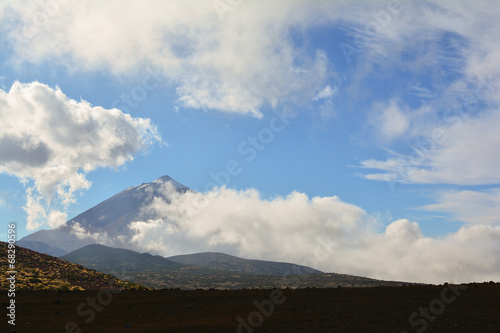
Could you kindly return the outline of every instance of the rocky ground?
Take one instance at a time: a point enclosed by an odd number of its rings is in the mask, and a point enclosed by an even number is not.
[[[116,293],[107,290],[58,292],[54,291],[21,291],[16,293],[16,327],[9,325],[4,314],[0,328],[2,332],[219,332],[419,332],[500,332],[500,284],[482,283],[484,284],[425,286],[313,289],[225,290],[127,290]],[[8,304],[7,292],[2,292],[0,300],[4,309]]]

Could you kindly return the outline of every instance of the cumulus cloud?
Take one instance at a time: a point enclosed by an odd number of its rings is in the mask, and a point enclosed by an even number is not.
[[[75,222],[71,227],[70,234],[75,236],[82,240],[89,241],[92,243],[104,244],[109,246],[113,246],[113,242],[110,238],[106,232],[96,231],[92,232],[86,229],[77,222]],[[115,239],[120,239],[119,237]]]
[[[67,220],[67,214],[61,211],[55,210],[51,210],[47,217],[47,223],[50,228],[56,228],[65,224]]]
[[[58,205],[64,209],[75,200],[75,194],[79,191],[88,189],[92,184],[86,179],[86,173],[100,167],[117,167],[133,159],[133,154],[150,144],[161,139],[155,127],[149,119],[135,118],[116,109],[107,110],[101,107],[94,107],[85,101],[78,102],[69,98],[58,88],[54,89],[46,85],[36,82],[24,84],[15,81],[9,92],[0,90],[0,117],[2,124],[0,131],[0,172],[18,177],[26,185],[27,203],[24,208],[27,213],[28,230],[34,230],[46,224],[52,228],[61,225],[66,218],[65,212],[58,210],[50,211]]]
[[[365,212],[358,207],[344,203],[336,197],[315,197],[310,199],[303,193],[294,192],[286,197],[280,197],[270,200],[263,200],[257,190],[236,191],[222,187],[205,194],[190,192],[170,196],[170,204],[158,196],[146,210],[154,210],[159,218],[151,223],[147,221],[134,222],[129,227],[136,232],[132,240],[149,250],[172,254],[181,252],[176,246],[182,246],[184,250],[187,244],[197,244],[246,256],[252,255],[261,258],[276,256],[277,252],[282,256],[289,256],[297,251],[296,242],[313,242],[318,235],[310,231],[321,227],[330,234],[348,237],[352,237],[355,230],[361,231],[362,226],[365,230],[369,225],[358,225],[363,219]],[[172,243],[168,237],[177,238],[185,238],[186,242]],[[208,203],[200,210],[196,209],[204,202]],[[203,248],[194,248],[201,251]],[[161,237],[162,241],[155,238]]]
[[[423,237],[417,224],[404,220],[400,220],[388,225],[384,233],[362,238],[359,246],[348,249],[343,249],[333,254],[331,260],[336,263],[335,267],[341,271],[346,271],[361,275],[372,276],[386,279],[438,283],[445,281],[454,282],[463,282],[496,280],[500,271],[500,261],[498,257],[500,250],[500,227],[480,225],[469,227],[463,227],[458,231],[440,238]]]
[[[44,206],[40,203],[41,197],[33,194],[34,188],[28,187],[26,191],[27,199],[27,203],[23,208],[27,214],[27,230],[35,230],[39,228],[43,224],[46,217],[46,211]]]
[[[383,279],[437,283],[495,280],[500,272],[500,226],[476,225],[462,228],[458,231],[439,238],[424,237],[418,224],[404,219],[395,221],[383,228],[378,220],[357,206],[343,202],[337,197],[309,197],[302,193],[294,192],[285,197],[266,199],[255,189],[239,191],[225,188],[217,188],[204,194],[189,191],[181,194],[166,186],[162,196],[155,197],[144,209],[156,217],[149,220],[132,222],[128,226],[134,234],[121,239],[124,245],[140,251],[151,252],[165,256],[206,251],[219,251],[248,258],[295,262],[329,272],[347,273]],[[79,234],[101,240],[105,244],[118,244],[119,238],[81,229]]]

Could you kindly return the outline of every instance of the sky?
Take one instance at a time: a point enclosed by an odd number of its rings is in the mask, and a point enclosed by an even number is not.
[[[4,225],[0,238],[7,239],[7,222],[17,222],[18,239],[37,230],[54,228],[120,191],[167,175],[198,192],[176,198],[170,206],[158,201],[154,209],[176,221],[176,228],[162,220],[134,222],[130,227],[136,234],[134,241],[139,248],[167,255],[217,249],[246,257],[303,262],[324,270],[381,278],[428,282],[500,281],[500,106],[500,49],[498,39],[500,8],[495,1],[253,1],[249,0],[127,1],[17,1],[1,0],[0,7],[0,212]],[[210,202],[201,215],[183,208],[202,195]],[[328,255],[319,255],[318,247],[327,250]],[[172,233],[184,235],[173,240]]]

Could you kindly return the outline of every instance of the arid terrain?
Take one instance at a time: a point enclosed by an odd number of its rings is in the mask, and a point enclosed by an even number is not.
[[[312,289],[230,290],[127,290],[114,294],[103,291],[23,291],[16,293],[16,325],[13,329],[4,318],[0,327],[3,332],[179,332],[364,332],[500,332],[500,283],[482,283],[484,284],[425,286]],[[2,308],[7,305],[6,292],[1,292]]]
[[[0,289],[4,290],[9,288],[10,283],[7,279],[9,270],[14,270],[17,272],[15,281],[16,289],[39,290],[94,290],[103,288],[122,289],[141,289],[143,286],[130,282],[117,279],[113,275],[106,274],[48,255],[20,247],[15,246],[15,258],[16,262],[11,269],[6,256],[0,257],[0,275],[1,279],[0,284]],[[4,242],[0,242],[0,252],[7,254],[8,245]]]

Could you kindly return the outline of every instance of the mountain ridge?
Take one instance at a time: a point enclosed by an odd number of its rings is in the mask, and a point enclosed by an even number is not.
[[[193,265],[204,267],[215,267],[228,271],[249,273],[253,274],[276,275],[283,275],[286,273],[289,275],[300,272],[300,274],[318,274],[324,272],[305,266],[298,265],[291,263],[252,259],[246,259],[231,255],[219,252],[202,252],[200,253],[187,254],[172,256],[166,258],[172,261],[184,264]]]
[[[246,259],[217,252],[208,252],[166,257],[138,252],[123,248],[115,248],[97,244],[91,244],[61,256],[61,259],[80,264],[103,272],[124,270],[136,272],[190,273],[195,274],[219,273],[223,272],[264,275],[317,274],[323,273],[307,266],[301,266],[291,263]],[[206,260],[210,256],[210,261]]]

